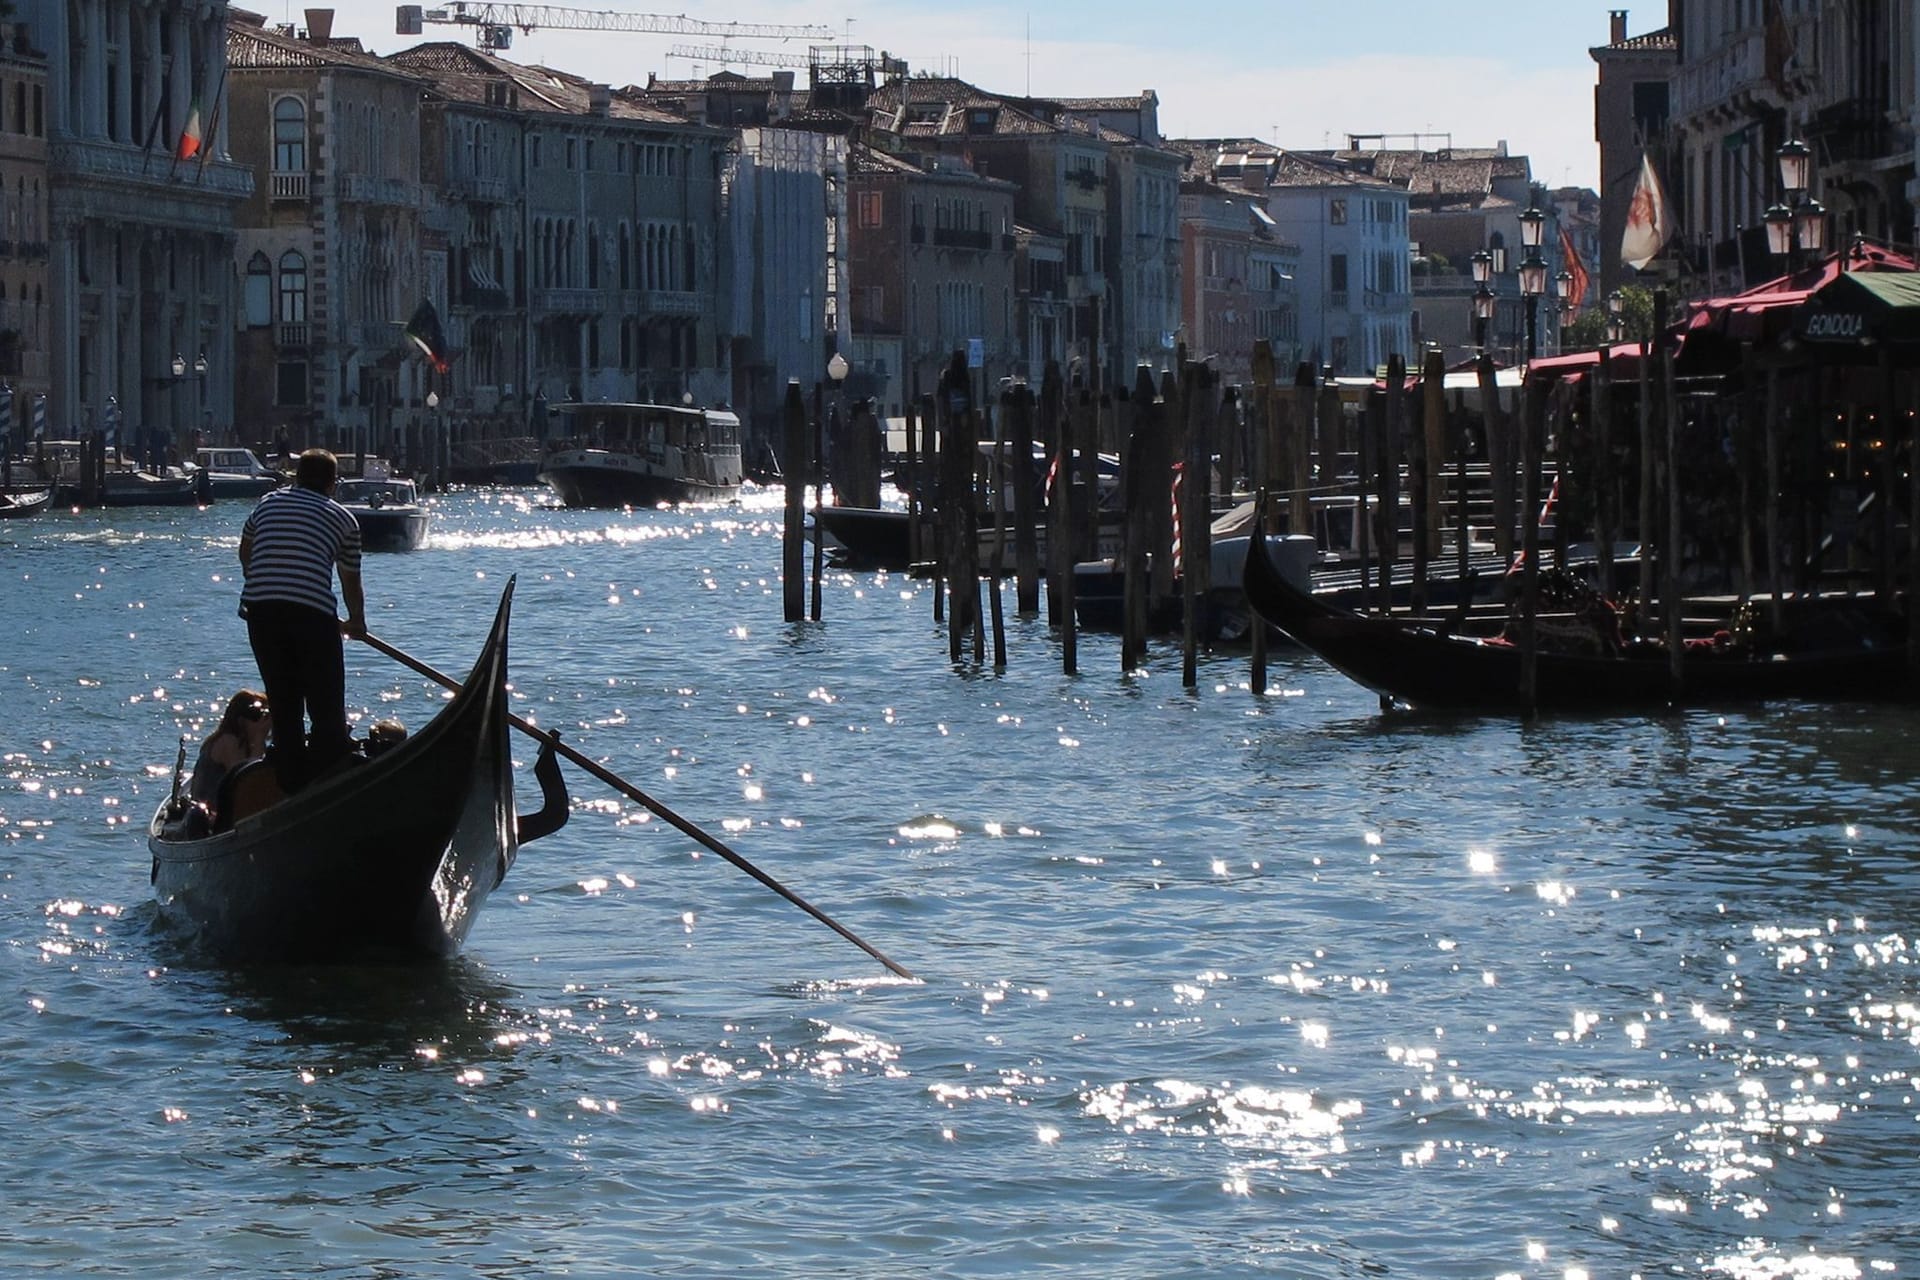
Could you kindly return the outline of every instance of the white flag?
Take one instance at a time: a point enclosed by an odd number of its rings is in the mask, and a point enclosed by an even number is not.
[[[1633,193],[1622,243],[1621,260],[1638,271],[1642,269],[1658,255],[1673,233],[1673,215],[1662,184],[1649,156],[1643,152],[1643,165]]]

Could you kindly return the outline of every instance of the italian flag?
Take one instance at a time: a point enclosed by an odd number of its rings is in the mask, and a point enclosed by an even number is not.
[[[186,123],[179,140],[176,152],[176,158],[183,161],[192,159],[201,151],[203,144],[202,110],[200,102],[196,99],[192,103]]]

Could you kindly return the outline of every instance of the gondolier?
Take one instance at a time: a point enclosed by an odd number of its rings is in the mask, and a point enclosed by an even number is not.
[[[352,515],[331,498],[339,470],[333,453],[310,448],[298,457],[295,484],[263,496],[244,524],[238,554],[245,578],[241,608],[269,703],[274,709],[274,733],[268,756],[282,790],[291,795],[348,753],[349,740],[345,714],[343,634],[358,637],[366,632],[359,528]],[[341,621],[332,585],[336,570],[348,615]],[[311,737],[303,735],[304,721],[311,719]]]

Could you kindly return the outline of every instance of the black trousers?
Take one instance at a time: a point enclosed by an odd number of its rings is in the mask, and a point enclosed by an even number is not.
[[[339,620],[332,613],[284,602],[262,602],[247,606],[248,635],[271,711],[273,728],[268,754],[282,789],[291,795],[349,751],[349,738],[344,705],[344,655]],[[310,740],[304,729],[309,718],[312,726]]]

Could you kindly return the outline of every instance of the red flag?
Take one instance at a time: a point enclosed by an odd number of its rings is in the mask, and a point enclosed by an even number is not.
[[[1575,315],[1579,313],[1590,283],[1588,270],[1563,221],[1560,227],[1561,248],[1564,265],[1571,277],[1571,287],[1567,302],[1568,315]]]
[[[1673,216],[1664,188],[1648,154],[1643,152],[1643,161],[1631,202],[1621,250],[1621,261],[1637,270],[1644,269],[1661,251],[1673,232]]]
[[[188,117],[176,148],[176,160],[184,161],[194,158],[201,150],[203,143],[201,105],[197,99],[191,105]]]

